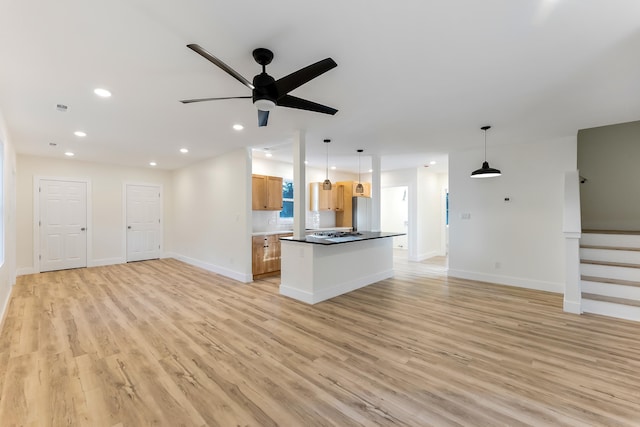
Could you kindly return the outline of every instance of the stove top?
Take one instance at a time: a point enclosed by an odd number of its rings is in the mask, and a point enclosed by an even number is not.
[[[312,234],[312,237],[321,238],[334,238],[338,237],[357,236],[361,236],[362,234],[358,232],[352,231],[317,231]]]

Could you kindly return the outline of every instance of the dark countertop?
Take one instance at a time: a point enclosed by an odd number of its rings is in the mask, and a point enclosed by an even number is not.
[[[348,235],[340,237],[319,237],[311,235],[308,235],[304,238],[300,239],[296,239],[292,237],[281,237],[280,241],[289,241],[325,245],[330,245],[354,242],[383,238],[405,235],[407,233],[391,232],[371,232],[363,231],[358,235]]]

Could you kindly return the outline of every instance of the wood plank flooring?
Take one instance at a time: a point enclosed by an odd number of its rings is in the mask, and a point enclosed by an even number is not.
[[[0,335],[0,426],[9,426],[541,426],[640,426],[640,324],[590,315],[580,316],[562,313],[562,295],[447,278],[437,264],[397,262],[395,277],[311,307],[277,294],[277,277],[244,285],[171,259],[22,276],[14,288]]]

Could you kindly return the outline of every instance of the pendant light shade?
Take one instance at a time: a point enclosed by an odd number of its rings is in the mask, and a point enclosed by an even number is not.
[[[488,178],[501,176],[501,171],[497,169],[490,167],[486,159],[486,131],[492,127],[490,126],[484,126],[480,128],[484,131],[484,150],[485,154],[483,163],[481,168],[476,170],[471,173],[471,178]]]
[[[363,194],[364,192],[364,188],[361,182],[361,154],[363,151],[363,149],[359,149],[357,150],[358,154],[358,164],[359,162],[358,171],[359,176],[358,179],[358,183],[355,190],[356,194]]]
[[[324,139],[324,143],[326,144],[326,178],[324,181],[322,186],[323,190],[331,190],[332,186],[331,182],[328,177],[329,163],[329,146],[328,144],[332,141],[329,139]]]

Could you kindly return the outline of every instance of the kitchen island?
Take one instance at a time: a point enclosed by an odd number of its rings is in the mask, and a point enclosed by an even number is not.
[[[299,239],[292,237],[281,237],[281,277],[280,294],[293,298],[306,303],[313,304],[329,299],[393,276],[393,237],[403,235],[405,233],[373,232],[365,232],[329,233],[325,235],[309,235]]]

